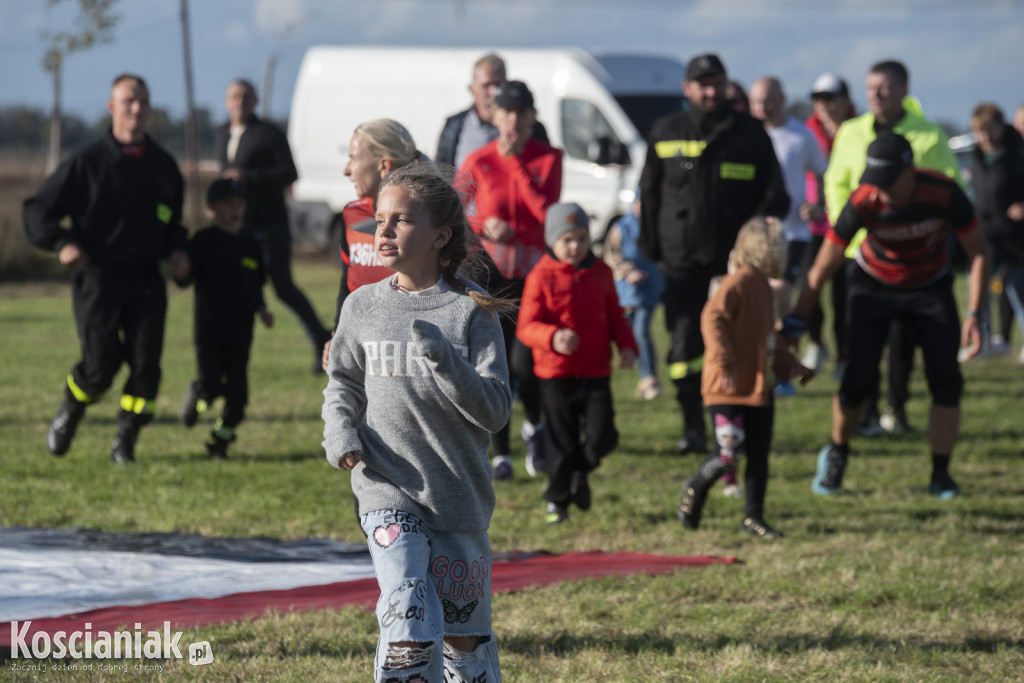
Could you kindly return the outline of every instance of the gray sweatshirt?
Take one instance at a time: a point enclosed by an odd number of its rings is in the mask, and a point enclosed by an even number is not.
[[[497,316],[480,308],[465,292],[451,290],[431,296],[411,296],[392,289],[388,279],[358,289],[345,300],[330,350],[327,386],[323,393],[324,446],[328,461],[337,468],[344,453],[361,449],[363,459],[352,471],[351,481],[360,514],[381,509],[397,509],[417,515],[430,527],[441,530],[480,530],[488,528],[495,502],[488,451],[491,434],[505,425],[511,411],[511,396],[503,337]]]

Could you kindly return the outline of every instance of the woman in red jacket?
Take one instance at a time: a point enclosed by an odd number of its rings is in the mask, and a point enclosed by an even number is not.
[[[499,132],[499,137],[471,154],[464,163],[461,172],[467,184],[468,212],[474,228],[507,284],[504,296],[521,297],[526,276],[545,252],[544,223],[546,210],[560,198],[562,179],[562,151],[532,138],[536,113],[533,96],[526,84],[520,81],[508,81],[500,85],[495,96],[493,122]],[[521,432],[527,446],[526,470],[533,477],[544,470],[543,433],[539,391],[529,350],[515,340],[515,321],[502,318],[511,375],[517,380],[526,418]],[[509,456],[509,425],[493,437],[495,479],[511,479],[512,471]]]

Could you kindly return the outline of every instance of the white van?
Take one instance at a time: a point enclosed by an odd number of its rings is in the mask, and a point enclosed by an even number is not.
[[[475,61],[492,49],[326,47],[309,48],[301,65],[291,105],[288,137],[300,177],[292,189],[291,213],[294,240],[326,246],[336,244],[342,208],[356,197],[352,184],[343,174],[349,140],[357,124],[377,118],[393,118],[408,128],[420,151],[433,158],[445,118],[472,105],[467,88]],[[593,239],[600,242],[611,223],[629,209],[645,159],[646,135],[655,119],[683,108],[682,83],[686,68],[675,59],[639,54],[592,55],[577,49],[494,49],[506,62],[508,79],[525,81],[534,95],[539,120],[545,125],[551,144],[564,150],[562,201],[576,201],[591,214]]]

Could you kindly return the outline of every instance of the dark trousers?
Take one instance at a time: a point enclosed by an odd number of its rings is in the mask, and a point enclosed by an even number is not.
[[[724,438],[717,437],[715,446],[703,464],[697,478],[697,486],[708,488],[729,469],[737,464],[739,459],[746,458],[744,474],[745,504],[745,516],[763,520],[764,506],[769,470],[768,461],[773,435],[774,407],[772,402],[765,406],[710,405],[708,411],[713,424],[717,424],[720,416],[735,425],[741,426],[744,433],[742,442],[728,450],[723,447]]]
[[[308,299],[293,281],[291,262],[291,238],[287,228],[281,229],[268,228],[251,230],[250,234],[260,243],[263,253],[264,263],[278,298],[293,311],[303,327],[306,335],[314,347],[315,354],[321,354],[324,345],[330,338],[330,333],[322,324]]]
[[[503,334],[510,377],[515,385],[519,399],[522,403],[526,419],[534,425],[542,421],[541,395],[539,381],[534,373],[534,363],[531,349],[515,338],[517,320],[502,315],[500,322]],[[508,455],[510,451],[509,437],[510,431],[510,422],[506,422],[503,428],[492,435],[492,448],[495,455]],[[523,292],[524,280],[510,280],[502,291],[502,295],[509,298],[520,298]]]
[[[563,507],[570,502],[571,479],[574,472],[589,472],[598,467],[602,458],[617,447],[618,433],[614,425],[614,411],[609,378],[565,378],[540,380],[540,390],[544,412],[548,484],[544,499]]]
[[[682,410],[685,432],[695,432],[703,436],[706,432],[700,388],[701,382],[701,368],[704,349],[704,344],[700,328],[700,316],[706,302],[712,273],[704,268],[679,271],[666,271],[666,287],[663,297],[666,327],[671,337],[667,361],[669,374],[676,388],[676,396]]]
[[[251,346],[251,342],[231,345],[202,342],[196,344],[198,372],[198,396],[209,404],[217,398],[223,396],[225,401],[221,416],[222,426],[232,429],[243,420],[248,399],[247,368]]]
[[[925,367],[925,373],[934,404],[946,407],[958,407],[963,384],[957,356],[960,333],[959,315],[952,289],[952,276],[947,274],[935,282],[917,289],[903,290],[887,286],[875,280],[858,268],[849,279],[848,323],[849,357],[839,393],[841,404],[850,409],[858,407],[877,389],[879,381],[879,364],[883,348],[890,337],[891,322],[898,319],[903,324],[906,337],[920,344]]]
[[[81,358],[72,369],[71,380],[77,386],[68,388],[76,398],[87,403],[97,399],[108,389],[122,364],[128,363],[129,373],[123,389],[123,395],[151,402],[157,395],[161,378],[160,360],[162,352],[167,304],[165,283],[155,265],[143,268],[109,268],[85,267],[75,273],[72,286],[73,309],[81,347]]]

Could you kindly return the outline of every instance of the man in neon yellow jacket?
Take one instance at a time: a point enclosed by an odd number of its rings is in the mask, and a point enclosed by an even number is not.
[[[964,187],[956,158],[949,147],[947,135],[939,126],[925,118],[920,103],[909,94],[909,74],[904,64],[894,60],[885,60],[872,65],[866,79],[866,96],[868,111],[843,123],[837,132],[827,170],[824,176],[824,189],[829,221],[834,224],[865,170],[868,145],[882,132],[894,132],[906,138],[913,150],[915,167],[937,171],[948,176]],[[904,339],[901,327],[896,323],[890,337],[889,354],[889,406],[879,420],[876,408],[870,409],[858,431],[865,435],[875,435],[883,430],[895,433],[912,431],[906,419],[904,406],[908,397],[908,386],[914,351],[913,341]],[[846,253],[848,257],[853,258],[865,234],[862,229],[851,243]]]

